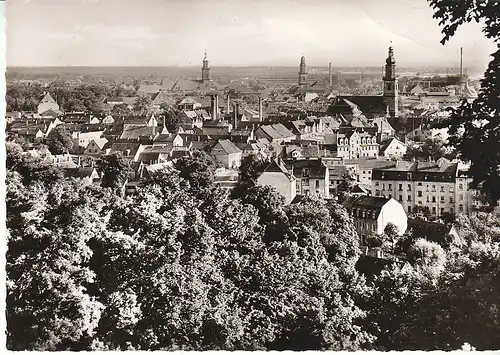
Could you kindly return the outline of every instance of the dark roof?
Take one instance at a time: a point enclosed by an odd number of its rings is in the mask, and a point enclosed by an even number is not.
[[[381,209],[391,198],[387,198],[375,196],[350,196],[343,202],[343,206],[350,210],[350,209],[357,208],[372,210],[378,211],[376,212],[379,213]]]
[[[74,168],[65,168],[64,171],[65,175],[69,177],[80,178],[91,177],[92,173],[95,171],[95,167],[78,167]]]
[[[284,162],[288,170],[293,171],[294,176],[298,178],[302,178],[302,173],[303,169],[309,169],[309,178],[317,178],[321,179],[325,178],[328,167],[323,163],[321,159],[302,159],[298,160],[285,160]]]
[[[332,113],[348,114],[353,111],[349,106],[343,99],[347,100],[358,106],[361,111],[367,116],[371,116],[375,115],[386,114],[387,110],[387,104],[385,98],[382,96],[337,96],[332,104],[329,108],[327,112]]]

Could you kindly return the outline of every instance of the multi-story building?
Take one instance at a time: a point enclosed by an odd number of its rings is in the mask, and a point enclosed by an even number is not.
[[[337,140],[337,156],[346,159],[357,159],[363,157],[367,158],[370,157],[374,158],[378,157],[379,151],[379,145],[376,140],[376,137],[367,132],[363,132],[351,131],[353,132],[338,134]]]
[[[296,177],[296,189],[297,195],[316,196],[326,198],[330,198],[329,174],[329,170],[321,158],[317,159],[289,160],[285,161],[286,168]]]
[[[424,208],[428,206],[431,216],[438,217],[448,213],[460,213],[469,214],[472,208],[472,197],[468,187],[471,178],[458,170],[458,163],[436,162],[413,162],[397,161],[393,166],[373,169],[372,174],[372,190],[375,196],[394,198],[404,206],[405,211],[412,213],[416,207]]]

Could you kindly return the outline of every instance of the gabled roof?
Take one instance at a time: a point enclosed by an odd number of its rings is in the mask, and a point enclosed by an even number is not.
[[[120,139],[127,140],[135,140],[141,137],[153,137],[157,134],[161,133],[159,128],[157,127],[144,126],[130,125],[126,124],[124,126],[122,134],[120,135]]]
[[[64,171],[65,175],[69,177],[80,178],[88,178],[92,176],[92,175],[96,170],[96,168],[92,167],[76,167],[72,168],[65,168]]]
[[[390,138],[381,142],[381,144],[379,150],[380,154],[384,153],[385,151],[389,146],[392,142],[394,142],[398,143],[402,145],[406,145],[404,143],[395,138]]]
[[[218,142],[213,149],[214,149],[218,146],[220,146],[223,150],[225,153],[230,154],[240,153],[242,152],[240,148],[237,147],[234,143],[229,140],[225,139],[221,140],[218,141]]]
[[[48,91],[41,100],[40,103],[56,103],[56,102],[52,97]]]
[[[265,168],[264,173],[267,172],[278,172],[282,173],[291,181],[295,180],[295,178],[290,172],[287,168],[285,164],[281,159],[277,158],[278,159],[275,159]]]
[[[134,156],[140,147],[142,145],[138,142],[115,142],[111,145],[110,154],[118,152],[123,153],[129,151],[131,156]]]
[[[108,144],[108,140],[105,138],[98,138],[91,140],[102,150],[104,146],[105,146],[107,142]]]

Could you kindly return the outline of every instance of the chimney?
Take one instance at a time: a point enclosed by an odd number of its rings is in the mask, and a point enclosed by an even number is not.
[[[211,118],[214,122],[216,119],[216,113],[215,104],[216,106],[215,99],[215,95],[212,95],[211,98]]]
[[[215,94],[215,114],[217,120],[219,117],[219,98],[218,94]]]
[[[227,101],[227,110],[226,114],[229,114],[230,112],[230,96],[228,93],[226,97]]]
[[[263,110],[262,101],[262,97],[259,97],[259,121],[262,122],[263,120]]]
[[[331,88],[332,84],[332,66],[330,61],[329,66],[329,85]]]
[[[234,108],[233,117],[233,129],[236,129],[237,127],[239,115],[239,103],[236,103]]]

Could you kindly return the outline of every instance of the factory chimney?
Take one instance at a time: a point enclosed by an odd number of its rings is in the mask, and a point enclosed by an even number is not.
[[[226,97],[227,99],[227,110],[226,114],[229,114],[230,112],[230,96],[228,93]]]
[[[332,84],[332,65],[330,61],[329,66],[329,85],[331,88]]]
[[[211,98],[211,118],[214,122],[216,119],[216,102],[215,95],[212,95]]]
[[[263,120],[263,108],[262,97],[259,97],[259,121],[262,122]]]
[[[460,50],[460,75],[462,78],[463,72],[463,47],[461,47]]]

